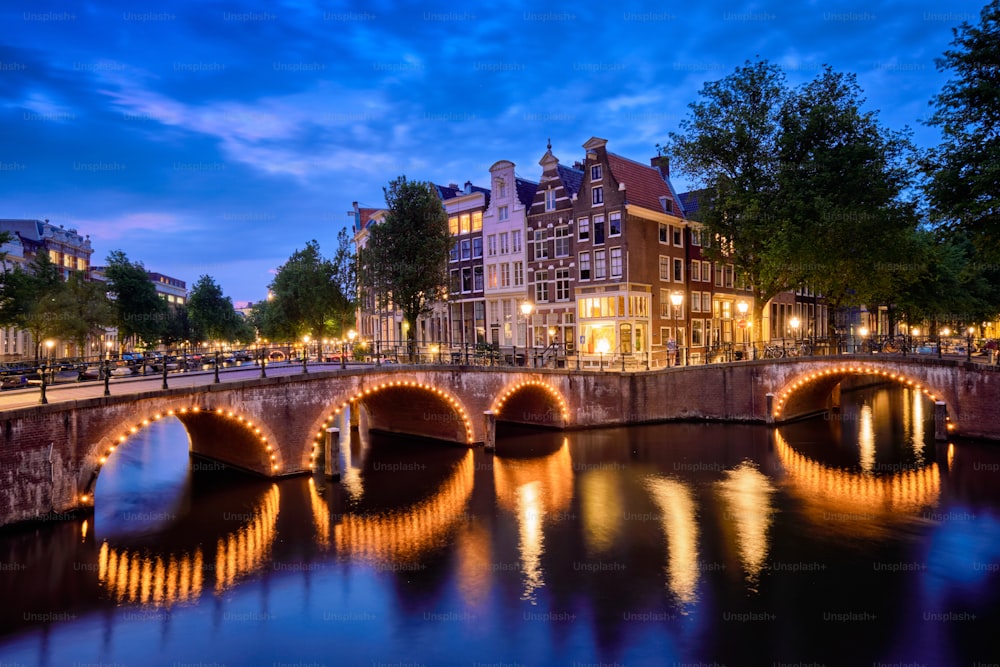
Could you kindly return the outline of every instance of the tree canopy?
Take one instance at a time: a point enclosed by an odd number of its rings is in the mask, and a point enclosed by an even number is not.
[[[190,324],[190,334],[197,341],[222,341],[231,342],[239,340],[246,341],[252,339],[253,334],[243,317],[235,311],[231,298],[224,296],[222,289],[209,275],[202,275],[191,290],[187,302],[185,314]]]
[[[142,263],[130,261],[123,251],[117,250],[108,254],[105,275],[114,301],[116,325],[119,333],[119,341],[123,346],[127,338],[134,337],[141,346],[153,346],[162,339],[169,317],[168,306],[158,295]]]
[[[279,269],[269,288],[268,301],[255,305],[253,319],[261,335],[272,340],[297,340],[307,335],[315,339],[346,334],[346,330],[353,321],[354,295],[352,263],[345,260],[343,249],[339,247],[334,260],[323,258],[317,241],[312,240],[301,250],[296,250]],[[346,231],[337,237],[342,247],[346,242]]]
[[[966,231],[979,250],[994,261],[1000,260],[1000,0],[993,0],[981,10],[980,25],[962,24],[953,30],[954,38],[951,46],[936,63],[939,70],[949,72],[951,77],[931,103],[935,109],[927,124],[941,128],[942,142],[927,154],[923,165],[927,178],[926,190],[936,221],[948,229]]]
[[[367,243],[360,253],[362,272],[367,285],[374,290],[377,303],[384,308],[390,302],[400,309],[407,324],[407,337],[410,342],[412,355],[418,317],[429,312],[432,303],[442,298],[445,293],[448,256],[452,241],[448,226],[447,214],[430,184],[417,181],[408,181],[405,176],[399,176],[384,189],[388,212],[382,221],[371,227]]]
[[[864,100],[853,76],[834,72],[827,66],[816,78],[797,88],[788,88],[781,68],[766,61],[747,62],[724,79],[706,84],[677,133],[672,133],[666,149],[682,171],[695,178],[703,188],[699,216],[710,237],[709,257],[735,263],[745,274],[754,294],[754,339],[758,339],[763,305],[779,293],[808,283],[836,303],[856,303],[873,298],[878,291],[891,290],[892,267],[897,264],[917,223],[914,208],[903,196],[908,187],[912,152],[907,135],[882,128],[874,113],[862,110]]]

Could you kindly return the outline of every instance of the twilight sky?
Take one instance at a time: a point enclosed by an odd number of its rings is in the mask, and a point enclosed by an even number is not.
[[[792,85],[811,79],[823,64],[856,73],[871,107],[891,129],[912,128],[918,146],[936,144],[937,132],[920,124],[930,113],[929,101],[947,79],[933,65],[962,21],[977,24],[984,0],[893,0],[729,3],[713,0],[691,3],[607,2],[466,4],[370,0],[366,2],[305,1],[43,2],[13,1],[0,7],[0,217],[46,219],[90,235],[97,265],[115,248],[155,270],[193,283],[207,272],[237,301],[261,299],[276,267],[313,238],[329,256],[354,200],[372,208],[384,205],[382,186],[401,173],[412,179],[488,185],[488,166],[500,159],[512,160],[521,177],[537,180],[547,137],[563,163],[583,158],[582,144],[593,135],[607,138],[611,151],[645,162],[685,114],[704,82],[722,78],[747,59],[766,58],[782,66]],[[678,191],[692,186],[681,173],[673,176]]]

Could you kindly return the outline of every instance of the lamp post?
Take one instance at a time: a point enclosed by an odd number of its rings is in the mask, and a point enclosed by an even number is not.
[[[533,304],[528,301],[524,301],[520,306],[520,310],[525,320],[525,365],[527,366],[530,358],[529,355],[529,349],[528,336],[529,338],[528,324],[530,315],[533,309]],[[516,363],[516,334],[515,336],[515,365]]]
[[[303,336],[302,357],[302,373],[304,374],[308,373],[307,362],[308,353],[307,350],[307,346],[311,336],[307,335]]]
[[[354,330],[349,330],[347,334],[348,342],[341,357],[341,365],[342,369],[346,369],[346,353],[349,346],[353,356],[353,349],[354,341],[357,335]]]
[[[967,361],[971,361],[971,357],[973,340],[974,328],[972,325],[967,328]]]
[[[220,383],[219,370],[221,362],[220,356],[220,352],[216,351],[214,354],[214,362],[213,366],[214,370],[214,376],[213,383]]]
[[[868,327],[861,326],[858,331],[861,337],[862,341],[862,348],[864,352],[866,345],[866,338],[869,333]],[[874,350],[869,350],[872,351]]]
[[[675,326],[675,331],[679,331],[682,326],[680,323],[680,308],[682,304],[684,296],[682,292],[675,291],[670,294],[670,300],[673,308],[672,312]],[[677,344],[677,355],[681,354],[680,346]],[[675,340],[680,338],[675,336]]]
[[[950,335],[950,329],[946,327],[944,329],[940,330],[938,334],[937,349],[937,355],[939,359],[942,358],[942,337],[946,337]]]

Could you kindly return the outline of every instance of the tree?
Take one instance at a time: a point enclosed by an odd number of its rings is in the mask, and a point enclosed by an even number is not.
[[[348,327],[348,321],[353,321],[358,301],[358,258],[346,228],[341,228],[337,237],[337,246],[332,260],[333,274],[332,278],[342,297],[337,303],[340,319],[340,332],[342,337]]]
[[[701,93],[703,100],[690,105],[692,114],[680,124],[684,134],[670,134],[670,150],[683,170],[706,186],[699,213],[713,245],[705,252],[714,259],[734,262],[745,274],[754,294],[754,338],[758,338],[763,306],[778,293],[807,284],[835,305],[868,303],[893,290],[917,219],[914,206],[903,197],[910,185],[914,153],[907,134],[893,132],[881,126],[875,113],[862,110],[864,101],[854,76],[833,72],[828,66],[813,80],[795,89],[787,89],[779,67],[763,61],[744,65],[723,80],[706,84]]]
[[[712,245],[704,251],[711,258],[735,263],[745,274],[754,296],[753,338],[759,341],[763,307],[774,296],[800,283],[804,276],[801,264],[795,262],[795,249],[801,246],[799,224],[777,215],[781,172],[780,140],[781,114],[790,96],[781,69],[764,61],[753,63],[748,62],[723,80],[706,83],[700,93],[702,100],[689,104],[690,116],[680,122],[680,133],[670,133],[667,151],[682,171],[695,178],[705,190],[700,198],[700,217]]]
[[[863,110],[864,98],[853,74],[836,73],[826,66],[819,76],[790,93],[782,110],[779,145],[781,160],[778,182],[781,194],[775,203],[775,210],[782,219],[799,222],[805,233],[798,234],[795,255],[801,265],[802,280],[827,299],[832,306],[882,303],[902,278],[900,269],[909,263],[912,235],[918,221],[915,205],[903,197],[911,187],[916,155],[906,132],[893,132],[880,125],[875,112]]]
[[[966,230],[979,249],[994,260],[1000,257],[1000,171],[1000,37],[1000,0],[994,0],[982,9],[978,27],[965,22],[953,30],[952,48],[936,61],[938,71],[952,71],[952,77],[932,101],[935,111],[927,123],[942,129],[942,143],[927,154],[923,166],[928,178],[926,191],[937,219],[945,228]]]
[[[107,258],[106,276],[109,289],[113,295],[116,314],[116,322],[122,346],[126,339],[134,337],[142,346],[153,346],[162,339],[169,317],[168,306],[158,295],[142,263],[130,261],[122,250],[111,251]]]
[[[115,315],[113,305],[106,295],[106,286],[99,282],[90,281],[83,272],[73,272],[67,280],[56,293],[54,307],[58,315],[57,324],[53,334],[61,339],[73,342],[83,357],[85,353],[87,338],[102,333],[104,328],[113,324]]]
[[[278,270],[277,274],[269,287],[270,292],[263,332],[267,338],[276,339],[297,340],[308,334],[317,340],[340,331],[338,323],[349,299],[342,292],[337,280],[337,269],[331,261],[322,257],[318,243],[312,239],[303,250],[296,250]]]
[[[60,314],[57,301],[63,282],[59,267],[52,263],[48,251],[40,250],[24,269],[16,265],[13,270],[5,271],[0,302],[3,306],[0,319],[4,324],[26,330],[31,334],[34,345],[34,355],[36,364],[39,360],[41,346],[44,339],[58,335]]]
[[[187,302],[187,311],[193,335],[197,340],[234,342],[239,336],[243,319],[235,310],[231,298],[224,296],[221,288],[209,275],[202,275],[192,289]]]
[[[381,222],[371,227],[367,244],[361,255],[362,271],[369,285],[373,287],[380,306],[387,307],[389,300],[400,309],[408,326],[407,331],[411,360],[415,355],[415,335],[418,317],[429,312],[432,303],[442,298],[445,293],[449,249],[452,243],[445,210],[430,184],[424,182],[408,181],[405,176],[399,176],[384,189],[388,211]]]

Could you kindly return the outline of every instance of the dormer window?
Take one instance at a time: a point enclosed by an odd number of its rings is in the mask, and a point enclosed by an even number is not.
[[[597,181],[602,179],[602,164],[597,164],[592,166],[591,167],[591,181]]]

